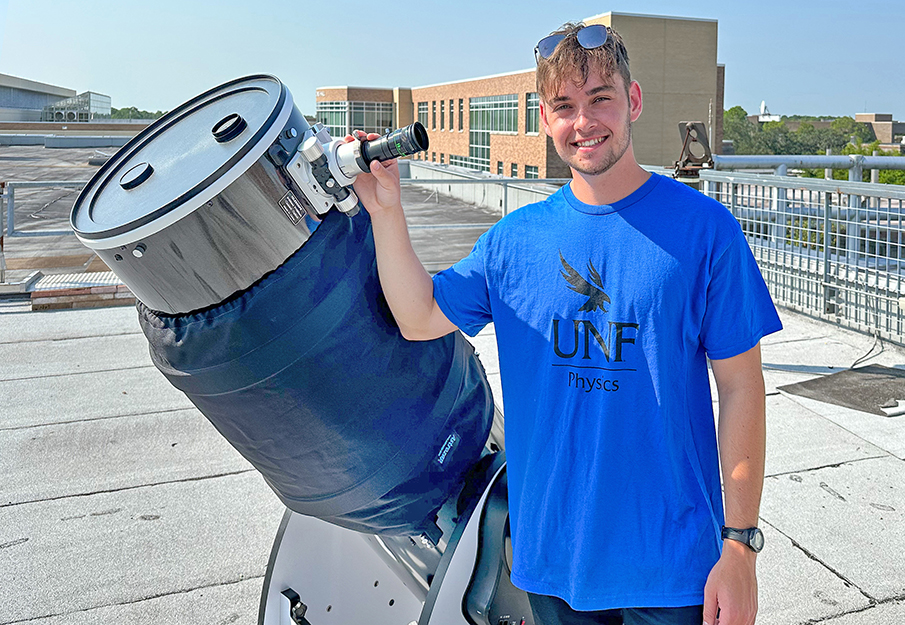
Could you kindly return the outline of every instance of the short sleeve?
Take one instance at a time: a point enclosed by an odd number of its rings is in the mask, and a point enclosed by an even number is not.
[[[451,267],[435,275],[433,279],[434,296],[440,308],[450,321],[469,336],[474,336],[485,326],[492,321],[491,307],[485,258],[487,232],[478,241],[469,255]]]
[[[728,247],[716,261],[713,267],[706,294],[706,305],[701,333],[702,343],[710,359],[726,359],[745,352],[754,347],[764,336],[782,329],[782,325],[766,285],[743,233],[739,230]]]

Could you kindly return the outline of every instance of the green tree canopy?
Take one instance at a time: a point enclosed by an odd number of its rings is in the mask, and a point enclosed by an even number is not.
[[[141,120],[146,119],[158,119],[167,113],[163,111],[150,112],[133,107],[121,108],[123,109],[112,108],[111,115],[112,119],[137,119]]]
[[[758,124],[748,121],[746,112],[741,106],[736,106],[724,112],[723,138],[733,140],[736,154],[825,154],[827,148],[838,154],[854,138],[856,143],[867,143],[876,140],[870,124],[856,122],[852,117],[841,117],[832,121],[829,128],[817,128],[810,122],[819,120],[810,116],[789,116],[778,122],[770,122]],[[797,130],[791,130],[786,121],[800,121]]]
[[[757,125],[752,123],[747,119],[748,113],[740,106],[735,106],[724,113],[723,134],[725,139],[730,139],[733,141],[736,154],[751,154],[755,153],[754,138],[758,131]]]
[[[842,148],[841,153],[845,155],[855,155],[872,156],[876,150],[878,156],[902,156],[899,151],[879,150],[879,141],[875,141],[865,144],[860,143],[854,144],[849,143]],[[886,170],[879,170],[878,182],[882,184],[890,184],[905,185],[905,170]],[[802,177],[824,178],[824,170],[807,169],[802,172]],[[833,180],[847,180],[850,171],[846,169],[834,169],[833,174]],[[864,171],[864,180],[870,180],[868,171]]]
[[[857,144],[868,143],[875,141],[876,137],[870,124],[857,122],[853,118],[845,116],[835,119],[831,124],[831,130],[846,136],[848,138],[854,137]]]
[[[758,124],[747,121],[748,114],[741,106],[735,106],[724,112],[723,138],[733,140],[736,154],[792,155],[825,154],[828,148],[835,154],[854,154],[871,155],[879,146],[870,124],[858,122],[847,116],[834,119],[828,127],[817,128],[811,121],[823,121],[811,116],[788,116],[777,122]],[[880,170],[879,181],[885,184],[905,184],[905,171],[893,170]],[[804,170],[803,175],[807,177],[824,177],[824,170]],[[848,170],[835,170],[833,174],[835,179],[845,180],[848,176]],[[899,152],[881,151],[880,156],[901,156]],[[799,121],[797,130],[791,130],[786,121]]]

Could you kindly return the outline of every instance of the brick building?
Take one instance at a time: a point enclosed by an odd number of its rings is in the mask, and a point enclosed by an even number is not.
[[[350,87],[317,88],[316,115],[336,135],[357,128],[379,132],[386,128],[405,126],[416,118],[429,130],[430,151],[415,157],[441,164],[450,164],[507,176],[527,178],[556,178],[570,175],[541,126],[534,68],[526,70],[406,89],[374,89]],[[629,52],[632,77],[640,83],[644,97],[644,111],[633,127],[633,143],[636,157],[643,165],[671,165],[679,156],[681,149],[679,122],[702,121],[711,128],[713,147],[722,145],[722,124],[724,67],[717,64],[717,22],[712,20],[640,15],[610,12],[582,20],[587,24],[599,23],[615,28],[625,40]],[[385,126],[367,124],[378,116],[381,110]]]

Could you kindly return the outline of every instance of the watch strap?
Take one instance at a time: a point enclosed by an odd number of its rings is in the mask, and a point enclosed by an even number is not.
[[[723,540],[728,539],[743,543],[755,552],[760,552],[763,547],[763,539],[756,540],[756,536],[762,536],[761,530],[756,527],[742,529],[723,526],[721,534]]]

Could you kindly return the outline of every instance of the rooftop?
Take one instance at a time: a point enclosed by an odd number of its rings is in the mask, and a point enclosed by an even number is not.
[[[260,477],[152,365],[132,307],[30,313],[18,301],[0,300],[0,470],[3,480],[0,515],[0,625],[24,623],[87,625],[115,622],[173,624],[208,622],[250,625],[257,622],[257,605],[270,549],[283,510]],[[815,379],[844,384],[836,374],[853,366],[879,365],[905,372],[905,350],[824,322],[781,310],[785,330],[762,341],[767,395],[768,451],[761,520],[768,546],[759,557],[760,625],[828,624],[851,625],[905,622],[905,532],[905,417],[877,414],[803,396],[787,386]],[[412,224],[486,221],[487,212],[407,187],[409,217]],[[88,154],[55,150],[49,165],[38,154],[0,151],[0,163],[37,176],[90,173],[79,165]],[[414,230],[422,259],[441,265],[466,252],[470,243],[459,241],[438,253],[440,243],[462,230]],[[474,339],[498,402],[501,398],[494,329],[490,326]],[[62,239],[33,237],[34,259],[77,253]],[[7,253],[15,255],[22,238],[7,239]]]

